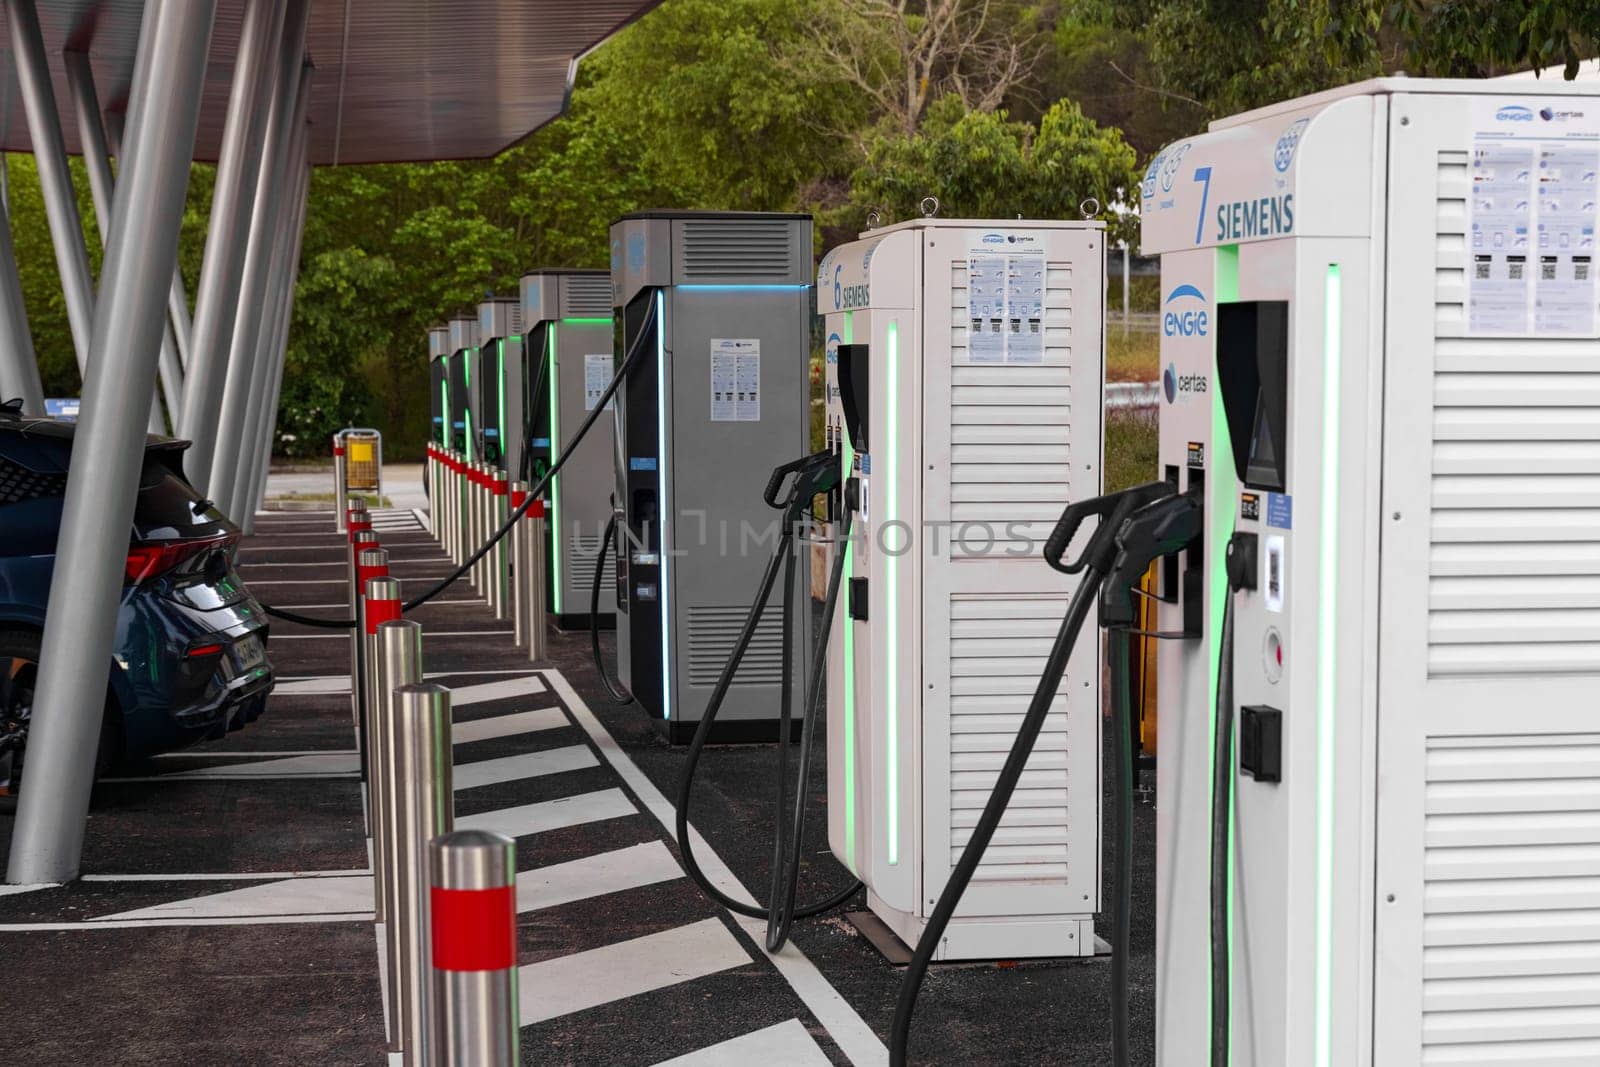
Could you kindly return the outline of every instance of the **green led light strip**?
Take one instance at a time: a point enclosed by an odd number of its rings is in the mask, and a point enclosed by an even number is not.
[[[502,457],[504,453],[503,443],[507,436],[506,403],[504,349],[504,340],[499,340],[497,344],[497,374],[496,385],[498,393],[498,433],[502,442]]]
[[[1315,1067],[1327,1067],[1332,1057],[1331,1011],[1332,927],[1334,720],[1336,698],[1338,509],[1333,505],[1339,489],[1339,454],[1342,341],[1342,282],[1339,264],[1328,264],[1325,285],[1325,312],[1322,463],[1320,489],[1318,664],[1317,699],[1317,847],[1315,927]]]
[[[562,547],[560,508],[560,476],[558,472],[551,480],[549,492],[551,507],[550,525],[552,541],[551,563],[554,611],[559,616],[563,611],[563,589],[561,569]],[[546,384],[549,401],[549,452],[552,462],[558,453],[559,443],[557,328],[556,323],[551,323],[547,331],[548,341],[547,347],[548,361]]]
[[[1209,390],[1212,397],[1211,448],[1214,466],[1207,483],[1208,499],[1204,501],[1205,512],[1211,519],[1205,535],[1209,552],[1208,627],[1210,653],[1208,657],[1208,734],[1213,755],[1219,742],[1215,716],[1221,659],[1221,634],[1224,605],[1229,593],[1226,571],[1226,549],[1235,527],[1234,488],[1239,480],[1231,447],[1227,447],[1229,432],[1213,350]],[[1239,301],[1238,245],[1218,247],[1215,268],[1216,303],[1221,304]],[[1233,878],[1235,842],[1234,808],[1236,792],[1230,780],[1228,791],[1228,935],[1230,945],[1234,943],[1235,887]],[[1233,953],[1229,955],[1229,1000],[1232,1004]],[[1230,1063],[1233,1044],[1231,1032],[1236,1013],[1230,1009]]]
[[[609,326],[613,325],[613,318],[609,316],[602,317],[565,317],[558,321],[564,324],[586,324],[590,325],[601,324]]]
[[[855,874],[855,838],[857,818],[855,788],[856,765],[855,704],[854,696],[855,676],[854,621],[849,617],[848,604],[843,623],[843,659],[844,773],[845,850],[843,862]],[[841,425],[842,469],[846,478],[852,475],[855,459],[853,447],[845,428]],[[854,577],[853,545],[847,541],[844,547],[844,573],[848,590],[848,579]],[[853,312],[848,310],[844,312],[842,344],[853,344]],[[835,375],[837,381],[838,369],[835,363]]]
[[[886,689],[887,750],[888,862],[891,866],[899,863],[899,825],[898,678],[900,663],[898,657],[898,557],[886,551],[884,555],[886,612],[885,639],[885,661],[888,665]],[[887,366],[886,400],[887,405],[885,465],[883,470],[884,488],[884,507],[881,521],[885,525],[898,519],[898,425],[899,375],[898,322],[891,320],[887,326],[886,362]]]

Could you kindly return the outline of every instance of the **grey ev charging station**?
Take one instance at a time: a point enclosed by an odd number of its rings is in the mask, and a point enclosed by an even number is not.
[[[553,456],[571,450],[577,430],[594,407],[615,373],[610,276],[605,270],[540,270],[527,273],[521,279],[521,310],[527,356],[522,399],[523,422],[530,445],[525,460],[509,467],[519,479],[532,483],[547,471]],[[548,557],[547,608],[557,626],[565,628],[589,624],[595,570],[614,493],[614,415],[602,414],[547,489]],[[596,621],[603,626],[613,625],[615,612],[615,553],[607,553],[602,567]]]
[[[616,587],[618,677],[671,741],[684,743],[692,735],[747,616],[749,591],[757,586],[778,535],[778,513],[763,500],[763,490],[776,467],[808,452],[808,370],[812,317],[812,219],[805,214],[656,211],[626,215],[610,228],[617,362],[642,345],[641,361],[618,391]],[[732,685],[715,732],[723,740],[773,737],[782,696],[783,618],[775,606],[761,617],[747,656]],[[803,684],[808,664],[798,662],[793,676]]]

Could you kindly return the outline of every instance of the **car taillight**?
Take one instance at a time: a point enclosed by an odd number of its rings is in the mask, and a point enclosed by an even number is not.
[[[200,539],[167,541],[130,546],[125,565],[125,577],[128,582],[136,584],[166,573],[195,556],[231,545],[239,539],[236,533]]]

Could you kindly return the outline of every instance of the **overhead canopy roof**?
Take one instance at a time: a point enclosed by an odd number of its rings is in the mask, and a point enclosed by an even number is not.
[[[490,157],[562,113],[579,57],[661,0],[313,0],[306,52],[315,69],[309,108],[312,161],[319,165]],[[102,108],[113,113],[125,109],[144,0],[36,0],[68,152],[80,150],[61,53],[67,49],[89,53]],[[195,154],[197,160],[214,162],[221,140],[245,0],[219,0]],[[0,147],[7,151],[32,151],[8,34],[0,34],[4,79],[0,84]]]

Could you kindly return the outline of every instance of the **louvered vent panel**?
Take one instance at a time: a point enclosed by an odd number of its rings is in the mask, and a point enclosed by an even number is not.
[[[950,496],[951,558],[976,557],[1005,552],[1027,552],[1047,537],[1064,501],[1071,499],[1070,452],[1073,273],[1071,264],[1055,262],[1047,266],[1044,357],[1041,363],[973,364],[968,361],[966,324],[969,320],[965,263],[952,266],[951,360],[952,364]]]
[[[511,335],[519,337],[524,333],[523,312],[520,302],[509,304],[509,322]]]
[[[1057,596],[955,594],[950,600],[950,760],[951,864],[957,862],[988,799],[1021,722],[1065,610],[1066,598]],[[977,881],[1006,879],[1065,880],[1071,860],[1068,854],[1069,809],[1066,771],[1069,746],[1095,740],[1070,736],[1066,696],[1058,695],[1006,812],[976,874]]]
[[[34,499],[63,496],[67,477],[63,474],[48,474],[34,472],[11,462],[0,460],[0,504],[17,503]]]
[[[689,660],[688,675],[689,685],[710,688],[715,685],[737,640],[749,612],[748,605],[715,606],[711,605],[690,605],[687,611],[687,633]],[[735,685],[781,685],[782,615],[780,604],[769,605],[758,624],[750,645],[733,679]]]
[[[683,223],[680,263],[682,277],[688,281],[733,281],[779,283],[790,281],[793,270],[794,249],[790,246],[794,230],[789,222],[778,220],[695,219]]]
[[[578,275],[567,278],[564,297],[563,315],[577,317],[596,317],[609,316],[612,312],[612,284],[608,275]]]
[[[1468,156],[1463,151],[1440,154],[1437,173],[1435,347],[1429,581],[1429,672],[1432,677],[1600,672],[1600,343],[1593,339],[1466,337]]]
[[[1600,734],[1430,738],[1426,758],[1423,931],[1423,1063],[1524,1064],[1600,1062],[1600,766]]]
[[[567,556],[569,584],[581,593],[586,611],[594,577],[595,563],[602,541],[598,534],[569,533],[567,547]],[[602,591],[612,587],[615,581],[614,554],[608,553],[602,576]]]

